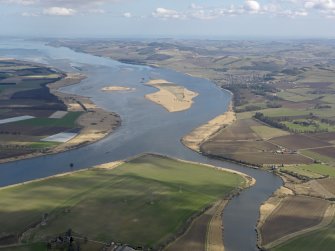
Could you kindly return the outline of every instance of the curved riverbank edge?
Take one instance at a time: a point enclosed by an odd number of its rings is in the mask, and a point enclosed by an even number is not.
[[[184,160],[177,158],[159,154],[153,153],[146,153],[152,155],[161,156],[174,159],[182,162],[201,165],[218,170],[233,173],[242,176],[246,182],[244,186],[236,189],[229,194],[228,196],[217,201],[213,204],[208,206],[198,213],[192,216],[186,223],[185,227],[172,239],[168,243],[163,250],[169,251],[169,248],[176,242],[177,242],[186,236],[188,232],[190,232],[192,228],[199,228],[203,227],[203,223],[201,218],[205,218],[206,234],[206,244],[205,242],[206,251],[224,251],[223,228],[223,222],[224,220],[222,215],[226,205],[235,197],[239,195],[241,191],[255,185],[257,180],[244,173],[226,168],[216,166],[199,162],[190,161]]]
[[[60,88],[72,85],[78,84],[87,77],[79,73],[65,73],[65,77],[58,81],[47,85],[51,93],[58,97],[67,107],[69,111],[79,112],[84,112],[76,121],[81,128],[81,129],[77,136],[67,142],[61,144],[51,149],[46,150],[9,158],[0,159],[0,164],[10,162],[42,156],[59,153],[85,146],[96,142],[106,137],[121,125],[121,119],[119,115],[115,113],[107,111],[95,105],[89,98],[77,95],[69,94],[59,91]]]
[[[184,145],[192,150],[193,150],[200,153],[200,146],[211,138],[213,137],[220,131],[224,128],[230,125],[235,121],[236,121],[236,115],[234,111],[233,110],[233,106],[231,102],[230,104],[227,111],[223,114],[218,116],[204,124],[194,129],[189,133],[182,138],[181,141]]]
[[[47,177],[24,182],[0,188],[2,190],[9,188],[51,179],[56,177],[60,177],[94,169],[109,169],[111,170],[123,164],[131,161],[140,157],[150,155],[160,157],[173,159],[181,162],[199,165],[210,168],[213,168],[217,170],[236,174],[242,176],[245,180],[244,185],[235,189],[225,197],[207,206],[191,216],[179,230],[172,236],[164,241],[158,250],[164,250],[169,247],[172,243],[181,238],[194,226],[196,225],[196,221],[201,217],[205,216],[208,218],[205,223],[206,229],[203,230],[206,232],[206,250],[215,251],[223,251],[224,249],[222,235],[223,237],[222,213],[228,201],[236,196],[244,189],[254,185],[257,182],[253,178],[243,173],[229,169],[219,167],[212,165],[200,163],[198,162],[188,161],[166,155],[154,153],[142,153],[137,155],[121,160],[101,164],[87,168],[54,175]]]

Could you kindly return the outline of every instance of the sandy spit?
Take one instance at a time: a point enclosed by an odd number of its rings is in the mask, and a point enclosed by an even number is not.
[[[191,91],[184,87],[167,81],[162,79],[158,79],[152,80],[145,84],[159,89],[159,91],[157,92],[145,95],[145,98],[151,101],[164,107],[167,111],[172,112],[178,112],[186,110],[191,108],[193,103],[193,99],[198,96],[198,93]]]

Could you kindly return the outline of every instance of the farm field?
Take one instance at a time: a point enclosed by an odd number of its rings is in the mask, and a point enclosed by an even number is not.
[[[22,245],[14,247],[6,248],[0,248],[1,251],[8,251],[6,250],[13,251],[40,251],[53,250],[57,251],[61,250],[65,250],[65,247],[59,246],[61,247],[56,247],[49,249],[47,247],[46,243],[41,242],[37,242],[37,243]],[[74,248],[78,246],[80,246],[80,250],[85,251],[98,250],[102,250],[105,246],[104,244],[91,242],[90,241],[86,242],[84,240],[80,239],[75,239],[75,243],[73,246]]]
[[[309,178],[319,178],[327,176],[334,177],[335,177],[335,167],[330,166],[325,164],[312,164],[308,165],[303,165],[291,166],[281,167],[280,170],[289,171],[287,172],[295,173],[299,175],[305,176]]]
[[[1,152],[0,159],[4,159],[33,153],[42,150],[46,150],[55,145],[49,144],[40,144],[39,140],[44,137],[71,129],[77,128],[76,120],[82,114],[74,112],[70,113],[62,119],[49,119],[48,117],[56,111],[66,111],[67,107],[59,98],[51,93],[47,85],[60,80],[66,76],[62,73],[38,64],[14,60],[1,60],[0,69],[1,78],[0,81],[1,88],[0,99],[0,118],[4,123],[0,123],[0,135],[1,133],[0,146]],[[15,121],[21,118],[26,118],[32,117],[32,118],[19,121]]]
[[[215,135],[214,141],[227,141],[246,140],[253,140],[260,139],[260,137],[250,128],[257,126],[262,126],[261,125],[252,119],[245,119],[243,120],[238,120],[232,124],[232,125],[225,128]]]
[[[329,166],[330,165],[312,164],[314,165],[309,165],[303,166],[300,168],[307,170],[311,172],[314,172],[319,173],[323,175],[327,175],[333,177],[335,177],[335,167]]]
[[[277,137],[269,140],[270,142],[284,147],[290,149],[294,150],[303,149],[309,149],[323,147],[327,146],[331,146],[331,144],[327,142],[315,139],[312,138],[307,135],[299,134],[294,134],[296,135],[292,135]]]
[[[335,174],[331,175],[331,178],[330,178],[318,180],[318,183],[324,188],[328,191],[334,194],[335,196]]]
[[[301,153],[306,156],[310,157],[318,161],[329,164],[333,166],[335,165],[335,158],[334,158],[327,156],[326,156],[315,151],[314,150],[316,149],[311,149],[307,150],[301,150]],[[322,151],[322,148],[320,148],[319,152]]]
[[[48,153],[53,153],[60,152],[99,140],[108,134],[121,123],[118,115],[106,111],[97,107],[87,98],[62,93],[57,91],[58,88],[78,83],[85,77],[83,75],[74,73],[64,73],[40,64],[10,59],[0,60],[0,151],[0,162],[3,162],[41,155]],[[63,142],[63,144],[42,143],[42,140],[47,140]],[[73,136],[63,137],[61,135],[71,135]]]
[[[249,118],[250,119],[239,119],[231,125],[223,129],[201,145],[201,151],[207,154],[221,157],[227,159],[247,164],[260,166],[278,164],[276,165],[287,164],[307,164],[314,163],[312,159],[294,152],[283,152],[280,148],[284,146],[278,143],[286,143],[286,141],[291,140],[291,136],[288,132],[265,125],[253,119]],[[275,139],[284,139],[279,142]],[[294,139],[296,135],[292,135]],[[327,141],[326,145],[330,145]]]
[[[267,126],[263,125],[265,126],[258,125],[260,126],[251,126],[251,129],[260,137],[264,140],[276,137],[284,136],[289,135],[289,132],[275,128]]]
[[[38,227],[24,234],[24,239],[31,242],[44,241],[65,231],[70,228],[75,232],[90,239],[107,242],[111,240],[136,246],[156,247],[162,244],[182,229],[188,219],[216,201],[225,197],[239,187],[246,186],[245,178],[237,174],[217,170],[213,168],[154,155],[145,155],[126,162],[115,168],[106,168],[107,164],[102,168],[96,168],[7,188],[0,189],[1,202],[0,220],[2,224],[2,235],[15,235],[24,233],[30,226],[35,225],[42,221],[42,215],[47,214],[46,225]],[[147,231],[142,231],[144,225]]]
[[[262,240],[263,245],[268,244],[280,238],[285,236],[296,232],[316,225],[320,223],[326,210],[330,204],[327,201],[315,198],[302,196],[292,196],[286,198],[275,210],[266,220],[262,227],[260,229]]]
[[[282,244],[270,250],[272,251],[294,251],[298,250],[311,251],[319,250],[317,251],[329,251],[334,249],[335,243],[335,218],[332,223],[326,227],[321,229],[295,238]]]

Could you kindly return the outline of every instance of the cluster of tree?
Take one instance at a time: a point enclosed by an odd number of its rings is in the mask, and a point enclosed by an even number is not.
[[[323,123],[329,124],[327,125],[335,126],[335,121],[330,119],[324,118],[323,118],[319,120]]]
[[[316,104],[314,108],[317,109],[331,109],[332,107],[332,106],[325,104]]]
[[[223,87],[229,90],[234,94],[233,101],[235,105],[236,106],[240,106],[248,104],[248,102],[244,96],[242,94],[241,90],[248,90],[253,94],[262,96],[268,100],[267,105],[267,107],[272,108],[277,108],[282,106],[276,102],[273,101],[281,99],[273,94],[279,91],[278,90],[275,86],[263,82],[259,82],[256,84],[257,83],[251,84],[232,84],[226,85]],[[249,111],[253,111],[262,109],[261,107],[257,107],[254,105],[249,105],[244,108],[240,108],[237,112]]]
[[[263,109],[261,106],[255,105],[246,105],[245,107],[241,108],[237,108],[235,111],[238,113],[250,111],[255,111]]]
[[[274,93],[278,92],[277,88],[276,88],[272,85],[264,83],[258,83],[260,84],[256,84],[250,85],[250,88],[255,95],[267,96],[269,92],[270,93]],[[273,95],[270,96],[273,97]]]
[[[240,106],[244,105],[248,103],[245,99],[246,98],[241,95],[241,87],[238,85],[229,85],[225,86],[225,88],[233,93],[233,102],[235,106]]]
[[[262,113],[261,112],[257,112],[254,116],[254,118],[263,122],[273,127],[295,133],[310,133],[329,132],[328,128],[320,128],[320,125],[314,120],[319,118],[315,116],[311,113],[311,114],[306,116],[307,120],[301,121],[297,120],[293,120],[293,118],[287,117],[278,117],[274,118],[266,116]],[[284,124],[283,121],[289,121],[293,123],[294,124],[300,125],[306,127],[305,129],[301,130],[295,128],[291,128]],[[321,122],[330,124],[331,125],[335,125],[335,121],[330,120],[326,119],[321,119]],[[310,128],[308,128],[308,127],[310,126],[314,126]]]
[[[12,132],[4,131],[0,131],[0,134],[4,134],[9,135],[7,134],[16,135],[21,135],[21,132],[14,132],[16,131]]]
[[[279,108],[283,106],[280,104],[280,103],[272,101],[268,101],[266,104],[268,108]]]
[[[289,131],[290,129],[284,124],[277,120],[270,117],[265,116],[263,113],[257,112],[256,112],[254,116],[254,118],[263,122],[273,127]]]

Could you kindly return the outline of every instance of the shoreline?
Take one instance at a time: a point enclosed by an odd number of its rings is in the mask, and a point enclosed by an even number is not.
[[[121,125],[121,119],[119,115],[113,112],[109,112],[95,105],[89,98],[77,95],[69,94],[59,91],[60,88],[72,85],[78,84],[87,77],[80,73],[63,73],[65,77],[55,82],[48,84],[47,86],[52,94],[59,98],[67,107],[67,111],[80,111],[85,112],[81,115],[80,115],[76,122],[81,128],[80,132],[72,139],[53,148],[42,151],[21,155],[16,157],[0,159],[0,164],[38,157],[55,154],[75,149],[92,144],[106,137]],[[101,121],[105,121],[96,125],[91,125],[96,121]]]
[[[223,129],[233,124],[236,120],[236,115],[233,110],[233,106],[231,101],[226,112],[223,114],[216,117],[204,124],[194,129],[189,133],[182,138],[181,141],[185,146],[196,152],[201,153],[200,148],[203,143],[207,141],[214,136]]]

